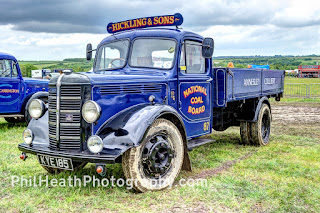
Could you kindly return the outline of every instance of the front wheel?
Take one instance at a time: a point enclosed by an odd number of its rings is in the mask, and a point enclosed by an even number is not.
[[[269,139],[271,127],[271,114],[269,106],[267,104],[263,104],[259,112],[258,118],[257,122],[251,123],[251,134],[253,145],[262,146],[264,146],[268,144],[269,143]]]
[[[132,181],[134,189],[141,192],[161,190],[172,185],[174,181],[180,172],[182,166],[184,153],[184,146],[182,137],[177,127],[171,122],[165,119],[157,119],[152,125],[148,131],[141,145],[130,149],[124,153],[122,160],[122,165],[125,177],[129,180]]]

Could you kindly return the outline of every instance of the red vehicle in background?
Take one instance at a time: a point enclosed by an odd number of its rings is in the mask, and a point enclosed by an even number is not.
[[[319,78],[320,76],[320,65],[299,65],[298,67],[299,73],[299,77],[300,77],[315,78],[313,77]]]

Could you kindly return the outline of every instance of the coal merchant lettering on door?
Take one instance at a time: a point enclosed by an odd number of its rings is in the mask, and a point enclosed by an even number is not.
[[[180,101],[182,102],[180,108],[181,112],[190,120],[198,120],[208,118],[210,115],[210,85],[207,83],[199,83],[195,84],[187,83],[182,83],[181,86],[181,97]]]

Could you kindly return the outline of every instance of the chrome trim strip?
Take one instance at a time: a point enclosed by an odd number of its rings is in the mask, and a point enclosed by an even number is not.
[[[51,138],[54,138],[55,140],[56,136],[55,135],[49,134],[50,139]]]
[[[60,110],[60,113],[80,113],[80,110]]]
[[[60,139],[67,139],[76,140],[80,140],[80,137],[72,136],[60,136]]]
[[[58,148],[59,146],[58,144],[60,140],[60,133],[59,135],[60,131],[60,102],[61,86],[61,81],[64,75],[65,74],[60,74],[56,84],[57,89],[56,94],[57,95],[56,102],[56,137]]]
[[[49,96],[49,100],[50,99],[56,100],[56,96]]]
[[[71,97],[65,96],[61,96],[60,99],[63,100],[81,100],[81,97]]]
[[[50,122],[49,120],[49,125],[54,125],[55,127],[56,123],[57,122]]]
[[[80,123],[60,123],[61,126],[71,126],[80,127]]]
[[[49,112],[56,112],[56,109],[48,109]]]

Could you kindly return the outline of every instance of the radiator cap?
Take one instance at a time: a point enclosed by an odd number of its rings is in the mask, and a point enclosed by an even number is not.
[[[65,75],[69,75],[73,72],[70,70],[63,70],[63,72]]]

